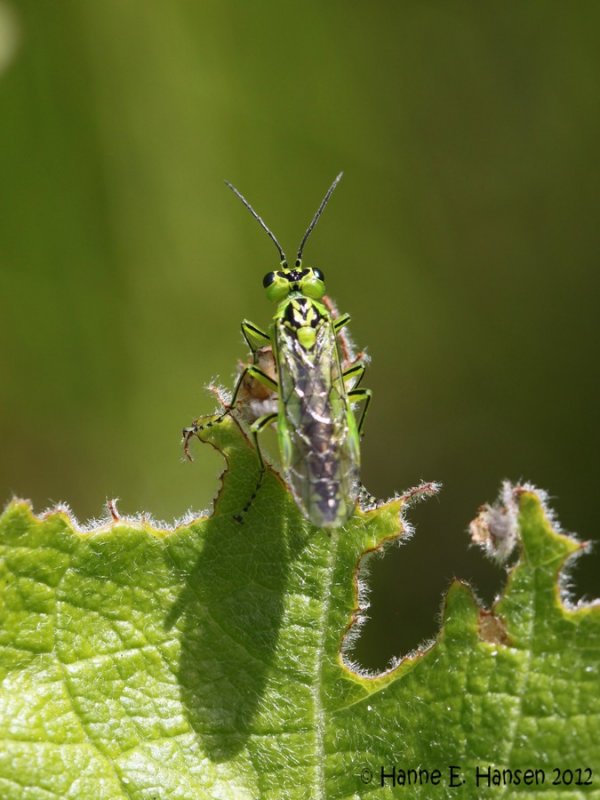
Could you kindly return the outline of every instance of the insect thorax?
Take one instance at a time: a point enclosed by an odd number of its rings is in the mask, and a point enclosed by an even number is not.
[[[325,306],[310,298],[300,295],[301,296],[288,298],[278,316],[286,331],[293,336],[304,350],[310,351],[315,347],[317,330],[321,325],[330,323],[329,314]]]

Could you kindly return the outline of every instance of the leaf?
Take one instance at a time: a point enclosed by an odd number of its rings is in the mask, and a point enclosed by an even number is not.
[[[505,593],[491,611],[481,611],[468,585],[455,580],[446,598],[439,640],[380,676],[368,676],[353,669],[347,657],[350,623],[360,617],[357,567],[401,533],[400,511],[409,498],[396,499],[368,513],[358,512],[344,529],[324,532],[305,523],[280,480],[270,470],[243,526],[231,521],[254,488],[257,472],[255,455],[235,424],[228,419],[206,434],[229,462],[213,515],[164,530],[141,518],[106,522],[87,532],[78,531],[68,513],[59,509],[35,518],[27,502],[13,501],[0,519],[2,605],[0,635],[0,796],[4,800],[156,798],[382,798],[402,796],[403,769],[427,769],[432,783],[404,789],[412,797],[513,797],[524,792],[546,798],[599,797],[600,741],[600,605],[565,608],[560,599],[558,577],[565,560],[584,547],[554,529],[539,497],[529,489],[513,491],[522,541],[520,557],[510,573]],[[486,786],[489,769],[544,770],[544,786],[511,786]],[[552,785],[553,769],[570,770],[571,785]],[[592,786],[580,785],[587,777],[586,769],[594,770]],[[478,767],[485,777],[476,785]]]

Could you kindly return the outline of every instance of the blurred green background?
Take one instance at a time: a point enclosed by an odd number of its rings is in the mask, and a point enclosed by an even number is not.
[[[454,574],[472,580],[482,598],[491,600],[504,575],[469,546],[465,529],[481,502],[494,500],[502,479],[528,479],[549,490],[563,527],[593,539],[598,522],[598,278],[600,157],[600,5],[529,2],[514,4],[415,2],[356,4],[310,0],[298,4],[129,0],[0,1],[0,485],[2,498],[28,496],[40,511],[52,501],[67,500],[80,520],[103,514],[104,499],[118,495],[122,514],[146,510],[166,520],[209,505],[221,464],[210,448],[197,448],[193,465],[181,462],[180,429],[215,404],[202,387],[215,375],[228,385],[244,350],[238,325],[244,316],[265,327],[272,312],[261,287],[262,275],[276,263],[275,249],[222,182],[227,177],[246,195],[291,252],[327,187],[340,168],[346,175],[305,251],[305,259],[325,270],[329,294],[353,316],[352,335],[373,357],[365,384],[375,390],[364,443],[364,479],[371,492],[384,497],[424,479],[444,482],[443,494],[412,512],[418,536],[374,564],[372,616],[356,651],[363,664],[376,668],[435,633],[441,594]],[[576,596],[600,593],[597,553],[579,562],[573,578]]]

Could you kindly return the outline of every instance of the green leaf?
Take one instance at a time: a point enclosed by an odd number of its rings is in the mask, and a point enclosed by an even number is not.
[[[396,499],[370,512],[359,512],[343,530],[312,529],[301,517],[281,481],[270,470],[242,526],[231,519],[255,487],[256,456],[235,424],[228,419],[205,434],[229,462],[213,514],[167,530],[140,518],[106,522],[89,531],[79,531],[66,511],[58,509],[35,518],[27,502],[14,501],[0,519],[1,573],[0,681],[0,797],[4,800],[155,798],[384,798],[405,796],[391,784],[407,769],[440,770],[439,784],[411,786],[406,797],[513,797],[525,793],[546,798],[600,797],[600,673],[600,605],[566,608],[560,600],[558,577],[566,559],[583,546],[555,530],[539,497],[530,489],[511,492],[522,543],[503,596],[490,612],[480,609],[468,585],[457,581],[449,588],[438,640],[379,677],[359,673],[348,661],[349,628],[361,616],[359,578],[367,558],[403,532],[400,512],[410,497]],[[498,786],[476,785],[476,769],[544,770],[544,786]],[[593,785],[552,785],[556,770],[572,770],[571,779],[584,782],[591,768]],[[465,783],[451,787],[451,766]]]

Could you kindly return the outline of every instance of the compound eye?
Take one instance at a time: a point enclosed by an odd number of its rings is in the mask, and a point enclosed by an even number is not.
[[[324,274],[321,270],[317,268],[313,268],[313,273],[316,278],[322,281],[324,281]]]
[[[276,272],[269,272],[264,276],[263,281],[263,287],[266,288],[272,284],[275,280],[276,276]]]

